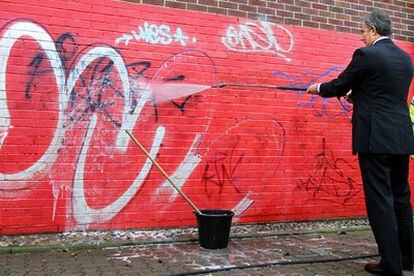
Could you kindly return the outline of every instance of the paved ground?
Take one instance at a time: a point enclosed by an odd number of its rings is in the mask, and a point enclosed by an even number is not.
[[[366,227],[347,227],[346,231],[342,225],[338,230],[330,229],[331,232],[325,232],[328,226],[316,227],[312,232],[304,233],[306,229],[300,227],[283,229],[273,226],[256,225],[252,228],[234,227],[228,248],[217,250],[202,249],[194,238],[194,230],[182,229],[174,236],[146,234],[154,239],[146,241],[142,235],[138,236],[128,232],[96,233],[91,237],[80,233],[59,235],[48,235],[5,237],[0,237],[0,275],[195,275],[199,274],[210,275],[370,275],[362,270],[365,263],[378,261],[377,250],[370,230]],[[127,237],[127,242],[119,237]],[[404,274],[414,276],[414,272]],[[62,246],[56,243],[64,241]],[[104,244],[102,240],[111,240]],[[93,239],[88,244],[84,241]],[[9,252],[25,252],[23,253],[7,253]]]

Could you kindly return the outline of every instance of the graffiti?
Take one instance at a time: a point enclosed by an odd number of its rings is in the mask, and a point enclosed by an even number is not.
[[[124,98],[123,92],[115,87],[111,78],[112,78],[114,66],[114,62],[106,57],[99,57],[92,67],[88,79],[82,73],[79,77],[80,83],[79,87],[74,87],[70,92],[70,107],[72,111],[69,115],[70,121],[77,122],[81,121],[90,114],[97,112],[101,113],[109,121],[117,128],[121,128],[122,122],[114,118],[108,111],[108,109],[114,106],[116,97],[120,98]],[[136,90],[130,89],[130,94],[131,102],[129,107],[129,112],[134,112],[134,103],[136,104]],[[113,92],[112,96],[104,97],[104,92],[108,93]],[[77,99],[80,99],[81,103],[77,103]],[[106,102],[106,100],[110,100],[110,102]],[[131,100],[135,100],[133,104]]]
[[[163,62],[151,77],[149,86],[153,93],[155,99],[154,104],[155,114],[156,120],[158,117],[158,110],[157,99],[159,94],[163,94],[163,86],[158,84],[162,81],[173,82],[185,80],[184,74],[187,72],[182,68],[183,64],[187,64],[191,63],[198,67],[200,76],[193,80],[187,78],[185,82],[189,82],[201,84],[205,84],[210,86],[217,83],[217,67],[215,62],[209,55],[202,51],[198,50],[184,50],[178,52]],[[199,86],[194,86],[196,87],[188,89],[185,86],[183,90],[189,91],[188,96],[186,92],[181,99],[177,99],[171,100],[171,103],[183,113],[185,111],[185,107],[191,98],[193,98],[192,94],[199,91]],[[180,88],[175,87],[175,91],[180,91]]]
[[[240,140],[238,136],[237,139],[228,151],[218,152],[214,158],[210,162],[206,164],[203,173],[202,180],[202,184],[205,188],[205,192],[210,198],[212,194],[221,194],[225,186],[229,187],[230,185],[234,190],[235,192],[240,193],[240,191],[234,183],[237,182],[238,178],[235,172],[240,164],[242,163],[244,156],[243,152],[237,155],[235,154],[235,150],[238,148]],[[218,187],[218,191],[211,192],[209,188],[210,184],[211,185]]]
[[[21,20],[9,23],[2,34],[0,42],[0,56],[5,58],[1,60],[0,67],[7,68],[7,61],[14,44],[23,36],[29,36],[40,45],[45,53],[36,54],[28,65],[32,69],[27,73],[30,77],[26,89],[26,98],[31,99],[31,90],[36,76],[52,73],[56,81],[59,98],[58,120],[55,132],[46,151],[29,167],[22,171],[10,174],[6,173],[0,173],[0,189],[5,190],[16,190],[27,189],[34,184],[30,181],[36,177],[40,177],[48,173],[54,164],[61,149],[64,136],[69,127],[66,115],[70,121],[78,122],[86,118],[87,124],[86,130],[75,166],[75,173],[73,187],[73,215],[77,223],[87,226],[92,223],[108,221],[120,211],[133,197],[142,184],[151,169],[152,163],[147,159],[133,182],[114,202],[101,209],[94,209],[89,206],[85,196],[84,180],[86,159],[98,120],[96,111],[100,111],[108,121],[112,123],[117,134],[115,141],[115,149],[120,153],[125,152],[128,147],[129,139],[126,135],[124,129],[133,129],[146,103],[150,101],[152,92],[145,80],[144,72],[150,67],[150,62],[142,62],[131,64],[127,66],[119,52],[108,46],[95,46],[83,51],[76,58],[73,51],[77,49],[74,38],[68,34],[61,36],[58,45],[43,27],[33,22]],[[0,75],[0,118],[1,142],[4,143],[11,125],[6,92],[6,72],[2,71]],[[106,109],[111,107],[116,103],[104,101],[104,92],[110,91],[122,101],[124,107],[119,120],[115,120]],[[177,174],[188,176],[198,164],[199,160],[192,158],[191,148],[180,167],[176,170]],[[164,139],[165,131],[164,126],[159,126],[156,130],[150,150],[152,158],[156,156]],[[142,84],[135,83],[139,96],[132,93],[131,84],[131,76],[128,72],[128,68],[132,68],[134,78],[141,78]],[[118,75],[117,83],[121,85],[119,89],[114,87],[111,80],[113,73]],[[66,72],[67,63],[73,56],[74,66]],[[47,60],[51,65],[51,69],[43,69],[42,62]],[[171,79],[178,80],[184,80],[182,75]],[[59,191],[54,187],[54,195],[58,195]],[[69,51],[66,45],[68,41],[71,46]],[[184,164],[192,163],[191,169]],[[183,184],[187,178],[182,178]],[[82,103],[76,103],[79,99]]]
[[[303,95],[307,95],[303,98],[309,99],[307,103],[303,103],[299,102],[298,105],[302,108],[311,108],[315,115],[323,117],[332,118],[336,118],[341,117],[345,118],[350,122],[349,112],[352,110],[352,105],[343,99],[329,98],[325,98],[315,95],[310,96],[306,93],[302,91],[296,91],[299,100],[301,100]],[[319,76],[315,76],[312,72],[307,72],[303,74],[297,75],[290,75],[280,71],[274,72],[273,76],[277,78],[279,77],[288,82],[288,86],[300,87],[301,88],[306,88],[315,83],[321,82],[322,79],[330,75],[335,72],[342,71],[344,68],[340,66],[336,66],[329,69]],[[341,110],[337,112],[337,108],[333,108],[334,106],[337,107],[339,106]]]
[[[78,47],[78,45],[73,35],[72,34],[67,32],[60,35],[56,41],[56,47],[59,54],[64,65],[67,66],[67,63],[73,59],[77,51]]]
[[[155,44],[169,45],[173,43],[178,43],[182,46],[186,46],[186,41],[190,41],[194,44],[198,40],[194,37],[190,39],[187,35],[185,35],[180,27],[177,27],[174,33],[170,26],[164,24],[160,25],[152,24],[145,22],[142,27],[140,24],[138,27],[138,32],[134,30],[131,31],[132,35],[128,34],[124,34],[115,40],[115,45],[119,45],[123,41],[127,47],[131,40],[142,41],[150,44],[157,45]]]
[[[28,67],[34,67],[34,69],[30,70],[27,72],[31,77],[29,81],[26,86],[26,88],[25,95],[27,99],[30,99],[31,98],[30,91],[32,87],[36,76],[41,74],[50,72],[50,70],[39,70],[39,68],[41,64],[45,57],[43,53],[39,53],[41,54],[36,55],[33,59],[29,64]]]
[[[309,196],[309,200],[322,200],[345,205],[352,204],[351,200],[361,193],[360,184],[355,181],[352,177],[348,176],[349,171],[355,171],[355,168],[342,158],[335,158],[332,151],[327,152],[325,138],[322,139],[322,152],[316,155],[317,162],[314,173],[306,179],[300,179],[297,184],[296,190],[301,190],[306,191]]]
[[[187,56],[190,51],[183,51],[175,54],[165,61],[155,73],[151,77],[145,74],[152,66],[151,62],[147,61],[142,61],[126,64],[127,69],[133,69],[128,74],[131,86],[130,93],[131,101],[130,112],[132,113],[137,105],[137,99],[144,94],[149,94],[149,100],[154,108],[154,118],[157,123],[159,119],[158,112],[158,105],[164,103],[166,99],[179,97],[184,92],[190,96],[183,96],[184,100],[180,103],[176,100],[167,100],[183,113],[185,112],[185,105],[193,98],[191,95],[204,89],[211,87],[206,85],[193,85],[185,83],[186,77],[182,74],[171,69],[175,66],[180,66],[180,58],[190,58]],[[121,98],[124,97],[123,92],[114,86],[119,81],[113,74],[113,62],[102,56],[94,65],[88,79],[80,76],[83,95],[75,89],[71,91],[71,106],[74,107],[76,98],[80,98],[88,103],[84,111],[80,114],[78,118],[71,117],[70,119],[76,122],[82,119],[90,112],[95,112],[97,109],[105,115],[116,127],[120,128],[120,122],[113,119],[106,109],[115,105],[115,102],[104,103],[103,90],[109,90],[115,95]],[[209,56],[200,51],[191,51],[192,54]],[[212,71],[212,80],[213,82],[217,72]],[[98,91],[97,95],[93,95],[94,91]],[[214,61],[211,66],[215,68]],[[169,62],[169,60],[174,60],[174,62]],[[208,61],[213,60],[205,58]]]
[[[358,193],[342,205],[344,197],[352,197],[344,191],[352,184],[356,192],[357,172],[344,161],[355,167],[349,152],[343,149],[350,141],[347,117],[350,113],[334,99],[323,99],[297,92],[242,88],[229,85],[218,88],[220,83],[231,84],[253,83],[303,87],[338,73],[341,68],[333,66],[339,61],[348,57],[348,50],[359,44],[342,36],[328,35],[317,29],[308,34],[305,29],[251,20],[236,20],[230,17],[174,11],[168,8],[98,0],[94,6],[78,3],[70,9],[63,7],[58,13],[46,3],[40,13],[33,14],[30,2],[5,0],[0,30],[0,215],[0,233],[13,234],[38,231],[106,230],[112,228],[183,227],[196,224],[191,209],[126,134],[125,130],[131,131],[181,189],[201,208],[221,208],[235,211],[238,223],[310,218],[317,219],[329,214],[317,214],[314,203],[298,207],[295,195],[327,197],[338,193],[329,215],[340,213],[344,216],[363,215]],[[313,153],[308,137],[322,134],[340,138],[341,142],[325,152],[326,181],[333,178],[337,187],[320,185],[316,164],[323,158],[313,158],[321,149]],[[307,64],[325,67],[315,74],[305,73]],[[332,55],[332,38],[344,50]],[[315,163],[300,164],[300,170],[294,170],[301,159],[312,159]],[[87,6],[94,11],[92,18],[82,9]],[[357,203],[352,211],[343,205]],[[324,125],[313,114],[325,117]],[[276,61],[281,63],[279,68],[272,68]],[[330,149],[339,154],[331,158]],[[344,123],[340,128],[334,121]],[[322,48],[310,49],[309,45]],[[38,22],[28,19],[34,16]]]
[[[263,21],[258,24],[252,22],[248,22],[238,25],[237,27],[233,26],[228,27],[227,30],[226,35],[222,37],[222,43],[230,50],[241,52],[266,52],[273,53],[289,62],[292,60],[283,53],[288,53],[292,50],[294,43],[293,37],[289,30],[282,26]],[[285,47],[282,46],[282,40],[285,45]]]
[[[1,56],[8,57],[12,48],[14,43],[22,36],[30,36],[40,44],[44,50],[52,66],[56,81],[59,94],[59,118],[54,136],[47,150],[34,165],[21,172],[13,174],[1,174],[2,184],[2,189],[20,189],[29,187],[28,180],[32,179],[36,174],[48,172],[56,159],[59,151],[62,146],[62,142],[66,128],[64,125],[64,113],[67,108],[69,101],[69,91],[73,90],[77,81],[87,66],[91,63],[98,57],[105,57],[111,59],[113,65],[119,73],[125,96],[125,104],[123,116],[120,126],[120,130],[118,134],[117,144],[119,151],[125,151],[128,141],[125,137],[124,129],[132,129],[140,110],[136,110],[137,114],[129,114],[130,99],[129,94],[129,81],[127,75],[127,70],[120,55],[114,49],[107,47],[95,47],[86,52],[78,61],[66,79],[62,64],[53,40],[47,32],[40,26],[32,22],[23,21],[21,22],[14,22],[10,24],[0,42],[2,51]],[[105,209],[91,211],[83,197],[76,193],[83,193],[82,183],[84,176],[82,166],[87,154],[89,146],[89,142],[88,138],[93,134],[96,122],[96,115],[89,117],[90,122],[86,136],[81,148],[81,154],[76,167],[75,176],[73,206],[74,216],[79,223],[87,224],[95,220],[109,219],[115,214]],[[2,110],[1,119],[5,122],[1,127],[8,127],[9,114],[5,92],[5,72],[0,75],[3,94],[0,103]],[[131,198],[131,194],[128,193],[121,197],[121,202],[116,202],[108,208],[121,209]],[[154,158],[158,148],[156,143],[151,149],[152,155]],[[138,177],[148,173],[148,165],[142,169]],[[131,192],[131,189],[137,189],[140,185],[131,185],[127,192]],[[0,64],[5,69],[6,64]],[[157,139],[159,143],[163,139]],[[105,217],[104,212],[107,212]],[[137,180],[133,183],[136,184]],[[137,106],[143,106],[143,104]]]
[[[119,80],[114,78],[112,75],[114,67],[114,63],[106,57],[100,57],[94,64],[88,79],[81,75],[79,77],[81,87],[74,88],[70,93],[70,103],[72,108],[75,108],[77,98],[81,98],[86,104],[82,113],[77,110],[76,114],[71,114],[70,120],[76,122],[80,121],[90,113],[98,110],[104,114],[116,127],[120,127],[120,121],[113,119],[106,109],[113,106],[114,102],[105,103],[102,94],[104,90],[110,89],[113,93],[122,98],[124,97],[123,92],[113,86]],[[171,90],[168,83],[173,82],[174,90],[185,90],[189,94],[193,94],[199,91],[199,87],[192,87],[186,83],[178,84],[177,83],[185,80],[185,75],[169,76],[159,76],[159,68],[151,78],[144,73],[152,67],[151,62],[147,61],[134,62],[126,65],[131,86],[130,92],[131,101],[130,112],[133,112],[137,104],[138,95],[148,90],[153,94],[169,92],[177,94],[177,92]],[[58,38],[57,49],[61,49],[59,53],[63,67],[67,68],[67,63],[74,57],[77,46],[75,38],[66,32]],[[27,72],[31,77],[26,86],[26,97],[30,100],[30,91],[36,78],[43,75],[51,72],[51,69],[41,69],[41,65],[46,59],[43,53],[38,53],[32,60],[28,67],[34,67]],[[176,53],[163,63],[160,67],[163,71],[167,71],[171,69],[173,63],[172,60],[176,63],[181,56],[191,53],[205,56],[206,60],[212,63],[212,67],[215,68],[214,61],[207,55],[201,51],[193,50],[191,51],[187,50]],[[185,110],[185,105],[193,97],[190,95],[184,97],[183,101],[171,100],[171,103],[183,113]],[[158,97],[151,96],[149,100],[152,102],[155,110],[155,121],[158,121],[157,105],[159,100]],[[65,40],[71,41],[70,51],[63,46]],[[212,71],[212,82],[215,82],[216,71]],[[98,91],[97,95],[93,95],[94,91]]]
[[[64,33],[58,37],[55,43],[57,52],[58,52],[60,59],[65,70],[67,70],[68,64],[74,57],[77,50],[78,46],[72,34],[68,33]],[[53,71],[50,69],[42,69],[46,67],[44,63],[48,60],[44,53],[40,52],[32,59],[28,65],[28,68],[32,68],[26,73],[31,76],[26,86],[25,93],[26,98],[29,99],[31,98],[30,93],[35,81],[36,76],[47,74]]]
[[[238,195],[241,201],[233,208],[240,215],[246,211],[253,204],[254,200],[250,199],[250,195],[254,193],[249,182],[254,180],[256,186],[267,185],[268,179],[272,178],[278,170],[284,155],[285,145],[285,130],[281,123],[273,119],[271,120],[246,120],[230,127],[221,135],[204,148],[206,152],[202,153],[202,149],[198,149],[199,154],[207,160],[204,164],[201,176],[201,184],[204,189],[204,193],[208,196],[211,201],[217,200],[219,202],[226,198],[229,194]],[[223,149],[210,152],[210,148],[218,148]],[[252,178],[251,173],[261,176]]]
[[[0,68],[7,68],[7,62],[12,48],[19,38],[25,36],[31,37],[38,42],[43,49],[51,64],[55,77],[58,91],[60,107],[59,112],[57,129],[51,142],[45,153],[32,165],[21,172],[9,174],[0,173],[0,179],[3,189],[19,189],[27,187],[26,181],[33,178],[36,174],[43,174],[47,172],[55,161],[62,143],[62,139],[64,135],[65,130],[63,126],[63,110],[66,109],[67,99],[65,88],[65,74],[54,42],[50,35],[41,27],[35,23],[22,21],[23,22],[13,22],[6,28],[1,37],[0,44]],[[8,134],[8,130],[13,127],[10,123],[10,114],[7,102],[6,85],[6,70],[1,70],[0,75],[0,132],[3,133],[3,143]]]
[[[0,150],[2,146],[4,142],[4,141],[6,138],[8,134],[8,132],[5,126],[4,127],[3,125],[4,129],[1,129],[0,132]]]

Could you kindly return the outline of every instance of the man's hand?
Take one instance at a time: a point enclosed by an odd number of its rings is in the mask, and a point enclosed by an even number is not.
[[[344,97],[345,98],[347,102],[352,103],[353,103],[352,94],[352,90],[349,91],[349,93],[348,91]]]
[[[315,83],[317,84],[314,84],[309,87],[308,86],[307,92],[310,94],[317,95],[319,94],[318,89],[318,87],[319,83]]]

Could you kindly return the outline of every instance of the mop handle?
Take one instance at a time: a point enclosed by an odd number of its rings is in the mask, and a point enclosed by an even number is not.
[[[147,151],[138,140],[134,137],[132,133],[131,133],[127,130],[125,130],[126,132],[135,143],[144,153],[159,170],[170,183],[184,198],[191,206],[195,211],[199,215],[203,214],[201,212],[187,196],[182,191],[172,180],[164,170],[150,155]]]
[[[249,84],[231,83],[220,83],[212,86],[212,88],[222,88],[227,86],[234,87],[244,87],[261,88],[265,88],[282,90],[301,91],[305,91],[308,89],[306,88],[299,87],[293,86],[277,86],[271,85],[253,84]]]

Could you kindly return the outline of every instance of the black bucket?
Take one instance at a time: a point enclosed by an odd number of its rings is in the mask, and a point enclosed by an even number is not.
[[[198,223],[199,241],[200,246],[204,248],[211,249],[217,249],[226,248],[228,244],[229,238],[232,219],[234,215],[234,212],[229,210],[209,209],[203,209],[205,210],[200,210],[202,214],[195,213],[197,218]]]

